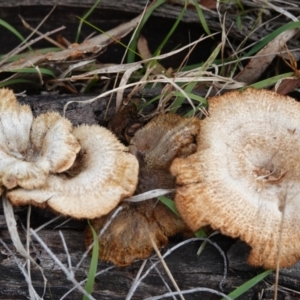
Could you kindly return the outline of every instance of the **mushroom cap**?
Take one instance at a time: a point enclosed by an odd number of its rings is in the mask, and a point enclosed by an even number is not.
[[[63,118],[57,113],[53,112],[42,115],[34,119],[29,106],[19,104],[13,92],[7,89],[0,89],[0,120],[1,124],[0,129],[0,183],[9,189],[19,186],[30,189],[44,185],[49,172],[62,172],[72,165],[80,148],[76,139],[71,133],[72,129],[72,125],[67,119]]]
[[[187,229],[182,220],[167,207],[155,199],[133,204],[124,202],[122,205],[122,209],[113,220],[111,218],[115,211],[101,218],[96,218],[90,222],[97,233],[111,220],[107,228],[101,236],[99,240],[99,259],[110,262],[118,266],[125,266],[130,265],[135,259],[146,259],[152,254],[153,248],[150,236],[159,249],[168,243],[168,237],[184,231]],[[86,247],[90,246],[93,241],[93,237],[90,228],[86,227],[85,236]]]
[[[109,261],[119,266],[123,266],[131,264],[136,259],[144,259],[150,256],[153,250],[153,247],[150,236],[159,248],[166,245],[169,237],[188,229],[185,223],[166,206],[155,199],[134,203],[122,203],[122,209],[112,220],[111,217],[115,214],[115,210],[106,216],[100,218],[94,219],[91,223],[94,228],[97,232],[110,221],[108,226],[99,239],[99,258],[105,261]],[[145,192],[153,189],[162,188],[171,189],[175,187],[175,181],[169,170],[172,160],[178,156],[185,156],[192,153],[196,150],[195,138],[199,131],[200,120],[196,118],[189,118],[185,119],[175,114],[160,114],[154,118],[145,126],[135,133],[134,137],[131,140],[130,149],[135,153],[139,160],[139,182],[136,191],[138,193]],[[90,228],[86,229],[86,243],[88,247],[93,240]]]
[[[33,122],[31,136],[31,144],[34,149],[39,149],[39,153],[40,157],[36,161],[40,163],[44,162],[49,164],[49,171],[52,173],[59,173],[67,170],[72,166],[81,147],[77,140],[72,133],[73,128],[70,121],[61,117],[59,113],[55,112],[51,112],[39,115]]]
[[[194,152],[196,148],[194,141],[196,135],[198,134],[200,125],[200,120],[194,117],[190,118],[182,118],[181,116],[170,113],[168,114],[160,114],[155,117],[146,125],[141,129],[136,132],[130,143],[129,150],[136,155],[143,164],[146,164],[148,169],[150,168],[162,169],[169,173],[169,168],[174,158],[186,156]]]
[[[40,188],[34,190],[16,189],[8,192],[7,196],[13,204],[19,205],[32,203],[33,204],[40,204],[45,203],[54,210],[64,215],[79,218],[93,218],[102,216],[108,213],[123,199],[131,196],[134,192],[137,184],[138,176],[138,163],[135,157],[128,152],[126,147],[120,143],[114,135],[106,129],[95,125],[92,126],[82,125],[74,129],[73,134],[77,139],[81,146],[81,150],[73,166],[66,172],[59,174],[50,175],[47,179],[45,185]]]
[[[197,143],[197,152],[184,159],[176,159],[171,166],[171,172],[176,177],[176,205],[183,219],[194,231],[203,226],[209,225],[234,238],[238,237],[252,247],[248,262],[253,265],[269,268],[275,268],[278,261],[280,267],[286,267],[295,263],[300,258],[300,221],[299,217],[300,211],[300,104],[291,98],[265,90],[248,89],[242,93],[235,91],[209,100],[210,116],[203,121]]]

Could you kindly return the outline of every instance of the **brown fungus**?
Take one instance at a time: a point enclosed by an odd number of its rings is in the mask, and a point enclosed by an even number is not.
[[[122,209],[114,219],[110,220],[115,211],[106,216],[92,220],[92,224],[98,233],[104,227],[107,222],[111,222],[100,238],[99,243],[99,258],[105,261],[109,261],[119,266],[125,266],[130,264],[136,259],[144,259],[151,255],[153,248],[150,237],[156,244],[160,248],[166,245],[169,237],[181,232],[188,230],[185,223],[167,207],[156,199],[152,199],[146,201],[135,203],[126,202],[121,204]],[[136,193],[142,193],[151,190],[161,188],[170,189],[175,187],[175,178],[171,175],[169,170],[171,163],[175,157],[184,157],[196,151],[195,138],[199,131],[200,121],[196,118],[183,118],[174,114],[164,114],[156,117],[140,130],[136,132],[130,143],[130,151],[135,154],[139,161],[140,170],[139,173],[139,181]],[[86,232],[86,245],[88,246],[94,241],[89,227]]]
[[[47,178],[46,182],[42,187],[30,190],[20,188],[9,191],[6,195],[12,203],[19,205],[31,203],[35,205],[41,205],[46,203],[50,207],[61,214],[77,218],[94,218],[102,216],[109,213],[123,198],[130,197],[134,192],[137,184],[138,172],[138,163],[135,157],[129,153],[126,147],[122,145],[112,133],[106,129],[95,125],[92,126],[82,125],[73,130],[72,134],[79,142],[81,149],[72,167],[65,172],[58,174],[52,174]]]
[[[197,140],[197,152],[189,157],[176,159],[171,166],[171,172],[176,178],[177,187],[175,200],[177,208],[185,221],[194,231],[206,225],[210,225],[215,229],[219,229],[223,234],[243,240],[252,247],[248,262],[253,265],[268,268],[276,268],[278,261],[279,267],[287,267],[297,262],[300,257],[300,147],[300,104],[291,98],[265,90],[248,89],[240,93],[235,91],[210,99],[209,104],[210,117],[202,121],[200,133]]]
[[[76,139],[72,134],[72,125],[67,119],[63,118],[57,113],[53,112],[42,115],[34,119],[29,106],[19,104],[14,94],[11,90],[4,88],[0,90],[0,184],[8,189],[20,186],[26,189],[31,189],[42,186],[45,182],[49,173],[63,172],[72,165],[80,148]]]

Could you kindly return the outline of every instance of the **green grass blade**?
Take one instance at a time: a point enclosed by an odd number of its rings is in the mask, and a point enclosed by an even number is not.
[[[147,21],[151,15],[154,10],[163,4],[167,2],[167,0],[157,0],[145,13],[136,31],[135,30],[135,35],[132,40],[130,44],[128,45],[128,49],[130,50],[127,55],[127,62],[129,63],[134,62],[135,59],[137,42],[138,38],[139,38],[140,32],[144,25]]]
[[[220,43],[213,51],[209,57],[203,64],[199,69],[201,71],[206,71],[214,62],[215,64],[215,61],[220,52],[221,48],[222,48],[222,44]]]
[[[92,256],[90,266],[88,275],[88,279],[85,286],[85,290],[90,294],[92,293],[95,277],[97,270],[98,260],[99,250],[99,246],[98,237],[94,229],[91,225],[89,221],[88,220],[88,224],[92,232],[94,244],[92,252]],[[88,297],[84,296],[83,299],[84,300],[88,300]]]
[[[289,72],[287,73],[286,73],[274,76],[261,81],[257,82],[253,84],[249,85],[250,86],[257,89],[266,88],[275,84],[280,80],[284,79],[288,77],[290,77],[294,75],[294,72]],[[247,88],[246,86],[245,88]]]
[[[82,18],[80,18],[80,22],[78,27],[76,35],[75,42],[78,43],[80,34],[81,33],[81,29],[84,22],[90,15],[98,5],[100,2],[100,0],[97,0],[94,4]]]
[[[202,10],[197,0],[193,0],[194,5],[195,5],[200,22],[205,32],[209,35],[212,33],[210,31],[204,15]]]
[[[228,295],[231,299],[236,299],[254,286],[259,282],[265,278],[274,271],[270,270],[268,270],[254,277],[248,281],[243,284]],[[225,298],[221,299],[224,300],[225,300]]]
[[[174,95],[177,96],[177,97],[173,104],[171,109],[170,110],[171,113],[176,113],[176,112],[181,105],[182,105],[186,98],[182,94],[181,92],[175,90]],[[191,94],[191,92],[195,87],[197,84],[197,82],[195,81],[186,85],[186,88],[185,86],[184,90],[187,94]]]
[[[23,42],[25,41],[25,38],[13,27],[5,21],[1,19],[0,20],[0,25],[4,27],[8,30],[15,35]]]
[[[276,37],[283,32],[287,30],[298,28],[300,28],[300,21],[296,21],[298,22],[291,22],[284,25],[278,28],[271,33],[269,34],[259,42],[248,52],[243,56],[246,57],[250,56],[254,54],[260,50]]]
[[[173,25],[168,33],[156,50],[153,55],[154,57],[162,53],[161,52],[161,51],[168,41],[178,26],[181,21],[184,14],[186,10],[186,5],[185,5],[180,14]]]
[[[201,227],[199,230],[194,233],[196,237],[207,237],[207,235],[203,229]]]
[[[203,107],[207,107],[208,105],[208,103],[206,99],[198,95],[188,92],[186,92],[187,96],[191,98],[191,99],[199,102]],[[175,96],[182,97],[182,93],[178,91],[177,91],[173,93],[174,95]]]
[[[199,102],[201,106],[206,107],[208,106],[208,103],[206,99],[198,95],[191,93],[193,89],[194,89],[198,82],[194,81],[194,82],[189,83],[185,88],[184,90],[189,98],[191,99]],[[183,103],[186,99],[182,94],[180,91],[175,91],[174,94],[177,98],[174,102],[172,106],[173,107],[170,111],[170,112],[175,113],[177,110]]]
[[[167,197],[163,196],[159,196],[158,199],[165,205],[175,214],[178,216],[180,216],[179,213],[176,208],[175,203],[173,200]],[[205,237],[207,236],[203,229],[199,229],[198,231],[194,233],[196,237]]]
[[[138,107],[138,110],[141,111],[143,110],[148,106],[154,102],[159,100],[160,99],[160,95],[153,97],[151,100],[147,101]]]
[[[175,214],[178,216],[179,216],[179,214],[176,208],[174,201],[167,197],[163,196],[159,196],[158,199],[165,205]]]
[[[6,72],[19,73],[38,73],[36,68],[26,68],[22,69],[15,69],[11,71],[9,70]],[[44,68],[39,68],[40,73],[44,75],[48,75],[54,77],[54,78],[56,77],[52,70],[51,70]]]
[[[10,79],[12,80],[8,80],[6,81],[0,82],[0,88],[3,87],[4,87],[16,84],[26,84],[28,85],[41,86],[34,81],[29,80],[25,79]]]
[[[213,64],[219,53],[221,49],[222,45],[220,43],[214,50],[206,61],[199,67],[199,71],[205,71]],[[200,102],[204,105],[207,106],[207,101],[203,98],[199,96],[190,93],[192,92],[192,91],[198,83],[199,82],[195,81],[188,84],[187,85],[184,89],[184,90],[188,96],[192,99]],[[185,97],[179,92],[175,92],[174,95],[178,97],[177,98],[173,104],[172,108],[171,108],[170,112],[175,113],[185,100]]]

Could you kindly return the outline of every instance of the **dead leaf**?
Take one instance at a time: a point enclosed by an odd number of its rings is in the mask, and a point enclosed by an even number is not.
[[[138,38],[137,48],[143,60],[152,58],[153,57],[152,54],[149,49],[147,40],[142,36],[140,36],[139,40]],[[159,74],[166,73],[166,69],[160,64],[159,64],[157,60],[155,63],[155,66],[151,68],[151,74],[155,75]]]
[[[256,81],[266,69],[270,64],[283,47],[298,31],[298,29],[290,29],[280,34],[274,39],[270,42],[254,56],[240,73],[236,75],[234,79],[240,82],[245,82],[250,84]]]
[[[285,95],[293,91],[300,86],[300,78],[289,78],[291,79],[286,79],[282,80],[282,81],[276,89],[276,92],[280,94]]]

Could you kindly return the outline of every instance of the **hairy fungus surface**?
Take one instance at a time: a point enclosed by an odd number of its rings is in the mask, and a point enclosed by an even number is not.
[[[54,210],[64,215],[79,218],[95,218],[107,214],[124,198],[130,197],[134,192],[137,184],[138,172],[138,163],[135,157],[129,153],[126,147],[122,145],[112,133],[106,129],[99,126],[92,126],[82,125],[74,129],[72,133],[79,143],[81,148],[74,163],[71,168],[64,172],[59,174],[52,174],[47,178],[46,182],[42,187],[32,190],[28,190],[20,188],[9,191],[7,195],[11,202],[18,205],[31,203],[37,205],[45,203]]]
[[[176,178],[177,187],[175,200],[177,208],[185,221],[194,231],[205,225],[209,225],[227,235],[240,238],[252,247],[248,262],[252,265],[275,269],[278,261],[280,267],[292,266],[300,257],[300,222],[299,218],[300,210],[300,104],[292,99],[269,91],[249,89],[243,92],[231,92],[219,97],[214,98],[209,100],[210,115],[201,124],[201,130],[197,140],[197,152],[189,157],[176,159],[172,164],[171,171]]]
[[[151,255],[153,248],[150,236],[159,248],[166,245],[169,237],[183,231],[187,230],[186,224],[167,207],[155,199],[145,201],[136,203],[122,203],[122,211],[112,220],[111,218],[115,211],[106,216],[92,220],[93,227],[99,232],[108,221],[111,221],[108,227],[99,240],[99,258],[105,261],[109,261],[119,266],[123,266],[131,264],[136,259],[144,259]],[[135,154],[139,161],[140,170],[139,173],[139,181],[136,193],[140,193],[159,188],[174,188],[175,184],[175,180],[169,170],[171,163],[175,157],[184,157],[196,151],[195,138],[199,131],[200,121],[196,118],[191,118],[185,119],[177,115],[171,114],[157,116],[135,134],[130,143],[130,151]],[[86,243],[88,247],[93,241],[90,229],[87,227],[86,236]]]
[[[48,113],[40,116],[34,119],[29,106],[19,104],[16,99],[14,93],[10,90],[4,88],[0,90],[0,185],[10,189],[19,186],[27,189],[31,189],[42,186],[45,182],[50,172],[62,172],[69,168],[73,163],[80,148],[76,138],[71,134],[72,126],[70,122],[56,113]]]

